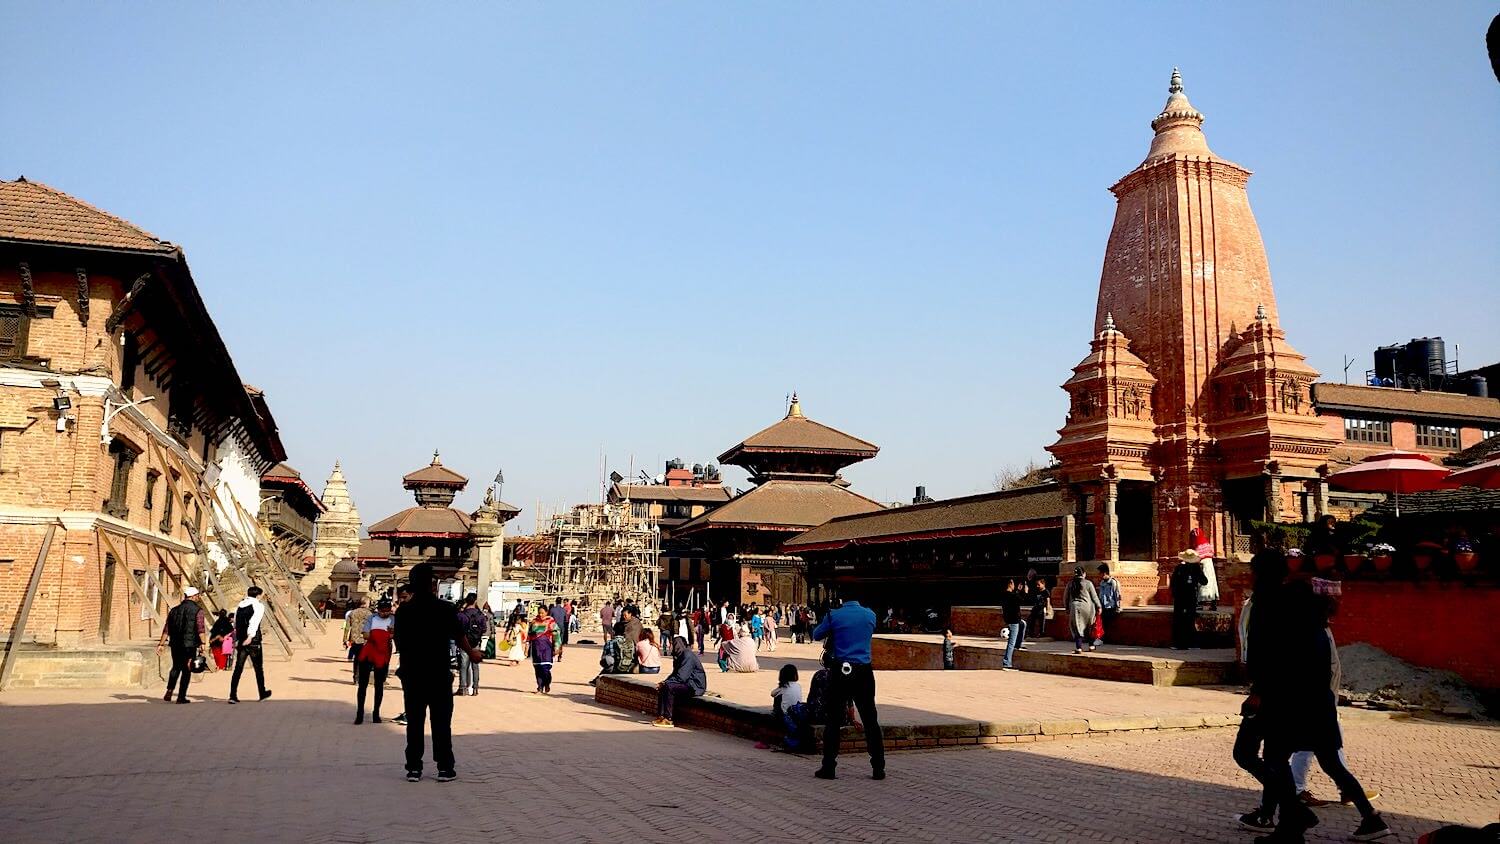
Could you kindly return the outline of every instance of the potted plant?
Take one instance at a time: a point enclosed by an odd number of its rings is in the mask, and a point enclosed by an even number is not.
[[[1472,571],[1478,566],[1478,554],[1472,542],[1468,538],[1456,540],[1454,544],[1453,559],[1459,571],[1467,573]]]
[[[1342,560],[1344,567],[1347,572],[1353,573],[1359,571],[1364,565],[1366,558],[1366,554],[1358,551],[1351,551],[1343,555]]]
[[[1327,572],[1332,570],[1337,564],[1339,557],[1331,551],[1321,551],[1313,555],[1313,563],[1316,570],[1320,572]]]
[[[1415,544],[1412,551],[1412,561],[1418,572],[1424,572],[1430,569],[1437,555],[1441,553],[1442,547],[1438,544],[1429,540]]]
[[[1386,572],[1390,570],[1393,564],[1394,546],[1388,543],[1381,542],[1369,545],[1369,554],[1374,569],[1378,572]]]
[[[1291,548],[1286,551],[1286,560],[1289,572],[1297,572],[1302,570],[1304,563],[1304,556],[1301,550],[1296,548]]]

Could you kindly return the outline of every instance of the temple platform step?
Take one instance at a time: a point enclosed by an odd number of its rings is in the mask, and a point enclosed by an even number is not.
[[[1115,643],[1152,648],[1169,648],[1171,641],[1172,610],[1167,606],[1123,607],[1106,636]],[[1001,607],[974,605],[970,606],[954,606],[950,611],[949,626],[957,636],[996,637],[1004,626]],[[1209,648],[1232,648],[1234,641],[1234,613],[1222,604],[1218,610],[1200,609],[1196,619],[1197,645]],[[1054,617],[1047,625],[1047,634],[1059,639],[1069,638],[1067,616],[1059,608]]]
[[[1025,648],[1014,653],[1013,664],[1017,670],[1095,679],[1169,686],[1234,684],[1239,678],[1239,669],[1233,648],[1179,650],[1107,643],[1097,651],[1074,655],[1072,642],[1051,641],[1027,642]],[[872,660],[876,670],[942,670],[942,636],[926,634],[877,634],[872,645]],[[955,662],[957,670],[999,670],[1002,666],[1005,642],[991,637],[956,636]]]

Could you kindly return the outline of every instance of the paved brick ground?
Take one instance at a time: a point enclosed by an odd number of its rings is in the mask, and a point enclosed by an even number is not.
[[[847,759],[837,783],[813,780],[811,760],[753,749],[748,742],[715,733],[649,728],[639,716],[594,705],[586,680],[596,667],[593,649],[570,650],[549,700],[529,695],[530,668],[486,666],[480,697],[459,699],[455,727],[461,779],[449,784],[401,780],[401,731],[391,724],[351,726],[353,691],[331,638],[319,652],[269,666],[275,698],[263,704],[222,705],[228,678],[217,674],[194,686],[203,696],[192,706],[163,705],[153,693],[26,691],[0,694],[0,796],[0,827],[15,841],[154,841],[181,835],[197,840],[442,841],[539,837],[562,842],[703,840],[966,841],[1248,841],[1229,821],[1253,802],[1250,782],[1228,760],[1232,731],[1214,730],[1013,746],[1009,749],[909,752],[893,758],[889,780],[872,782],[861,759]],[[1395,720],[1354,712],[1346,725],[1350,754],[1358,774],[1385,793],[1379,804],[1406,840],[1442,820],[1484,822],[1500,815],[1500,730],[1490,726]],[[1023,677],[1039,697],[1054,682],[1059,696],[1085,700],[1110,686],[1054,677]],[[1352,809],[1324,809],[1323,840],[1342,840],[1356,823]],[[1320,778],[1314,787],[1329,794],[1332,786]]]

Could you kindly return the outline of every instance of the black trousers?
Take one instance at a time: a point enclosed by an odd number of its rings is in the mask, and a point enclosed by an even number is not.
[[[1296,794],[1294,781],[1290,768],[1290,759],[1295,748],[1273,740],[1266,743],[1266,760],[1270,779],[1269,792],[1282,810],[1276,829],[1305,830],[1317,822],[1317,815],[1302,804]],[[1352,799],[1362,817],[1370,817],[1376,813],[1366,796],[1363,787],[1338,757],[1338,747],[1326,746],[1314,749],[1315,757],[1322,768],[1338,787],[1341,795]]]
[[[367,690],[373,673],[375,684],[372,714],[376,719],[380,717],[384,686],[388,675],[389,663],[384,666],[377,667],[367,661],[357,660],[355,664],[357,679],[357,714],[361,719],[364,713]]]
[[[1269,765],[1262,756],[1262,748],[1265,738],[1261,723],[1256,715],[1243,716],[1233,747],[1233,758],[1236,764],[1257,780],[1262,786],[1262,795],[1259,809],[1273,815],[1276,807],[1272,773]]]
[[[673,721],[677,700],[693,697],[695,693],[690,685],[674,678],[669,678],[658,689],[658,716]]]
[[[406,770],[418,772],[422,771],[425,752],[425,723],[430,712],[434,762],[439,772],[454,770],[455,764],[452,742],[451,723],[454,705],[451,680],[444,677],[432,678],[403,677],[402,682],[406,719]]]
[[[178,687],[177,700],[185,700],[192,675],[191,667],[193,659],[198,652],[198,647],[173,644],[171,648],[172,665],[167,682],[167,695],[171,694],[174,687]]]
[[[260,645],[241,646],[237,647],[238,656],[232,677],[229,697],[232,701],[238,699],[237,690],[247,659],[253,666],[258,695],[262,699],[265,695],[265,687],[263,665],[263,649]]]
[[[1196,636],[1196,625],[1197,603],[1188,604],[1174,604],[1172,620],[1172,643],[1175,648],[1188,648],[1193,647]]]
[[[823,769],[834,771],[839,750],[841,729],[848,703],[852,701],[862,721],[872,769],[883,772],[885,765],[882,730],[879,724],[875,700],[875,681],[872,667],[867,664],[853,664],[849,675],[843,675],[840,664],[836,664],[829,674],[828,696],[824,702],[826,718],[824,738]]]

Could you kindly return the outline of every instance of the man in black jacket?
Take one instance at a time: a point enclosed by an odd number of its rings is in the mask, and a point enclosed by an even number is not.
[[[430,710],[432,722],[433,755],[439,783],[456,779],[451,730],[453,703],[450,645],[454,642],[476,664],[482,661],[483,653],[469,643],[455,605],[436,597],[437,585],[431,564],[419,563],[410,572],[411,597],[397,610],[394,638],[402,659],[397,673],[401,680],[407,721],[406,776],[409,782],[420,782],[425,752],[424,723]]]
[[[235,634],[237,649],[237,659],[230,686],[229,703],[238,704],[238,687],[246,661],[253,665],[259,700],[264,701],[272,695],[265,685],[263,662],[262,631],[265,614],[265,605],[259,600],[264,591],[259,587],[251,585],[247,591],[247,597],[237,605],[235,616]]]
[[[192,664],[195,656],[199,656],[207,639],[205,623],[201,606],[197,603],[198,589],[189,585],[185,588],[182,601],[169,611],[157,648],[158,654],[170,644],[172,663],[163,700],[172,701],[173,688],[178,687],[176,703],[185,704],[190,702],[186,697],[192,674]]]
[[[1195,550],[1186,550],[1179,554],[1179,564],[1172,572],[1169,583],[1173,601],[1172,632],[1172,649],[1187,649],[1193,647],[1196,636],[1196,619],[1199,590],[1207,581]]]

